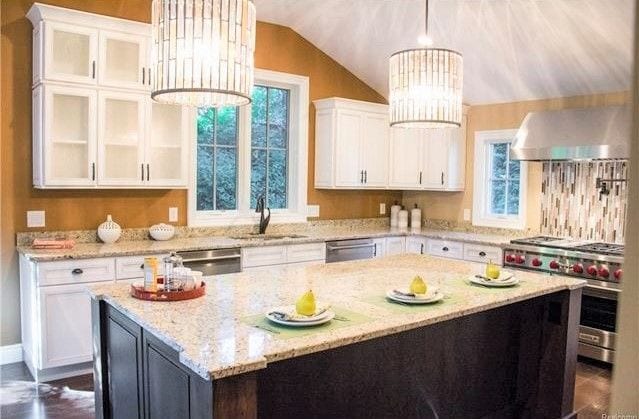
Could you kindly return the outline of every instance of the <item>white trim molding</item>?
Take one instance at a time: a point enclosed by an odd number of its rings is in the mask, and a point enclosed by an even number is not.
[[[481,131],[475,132],[474,158],[474,175],[472,224],[476,226],[517,229],[523,230],[526,225],[527,193],[527,162],[521,160],[520,169],[519,210],[518,215],[499,215],[489,214],[487,210],[489,196],[488,183],[490,166],[489,157],[489,144],[511,142],[517,134],[517,129],[502,130]]]
[[[22,344],[14,344],[12,345],[0,346],[0,365],[15,363],[24,361],[23,360]]]
[[[255,69],[255,84],[290,89],[290,105],[289,146],[289,158],[290,166],[288,178],[289,209],[272,210],[271,223],[302,223],[307,221],[308,132],[309,114],[309,78],[305,76],[260,69]],[[219,226],[255,224],[259,222],[259,215],[250,209],[249,197],[251,164],[250,160],[251,146],[251,109],[249,105],[239,108],[238,125],[238,209],[223,211],[196,211],[197,193],[196,179],[197,171],[197,154],[196,109],[192,111],[190,154],[188,201],[188,225],[192,227],[211,226]]]

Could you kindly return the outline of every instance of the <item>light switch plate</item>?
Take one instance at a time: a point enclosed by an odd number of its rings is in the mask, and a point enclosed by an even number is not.
[[[178,222],[178,208],[176,207],[169,207],[169,222]]]
[[[307,205],[307,216],[310,217],[319,217],[320,213],[320,206],[318,205]]]
[[[471,219],[471,210],[469,209],[464,209],[463,216],[463,220],[466,221],[470,221]]]
[[[45,227],[45,211],[27,211],[27,227],[32,228]]]
[[[386,213],[386,204],[384,203],[380,203],[379,212],[380,215],[385,215]]]

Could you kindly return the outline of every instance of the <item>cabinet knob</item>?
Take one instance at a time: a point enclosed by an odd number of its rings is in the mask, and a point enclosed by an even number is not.
[[[83,273],[83,270],[79,268],[76,268],[72,270],[72,274],[74,275],[78,275]]]
[[[480,251],[479,254],[479,256],[484,257],[486,256],[486,253],[484,251]]]
[[[446,252],[450,250],[449,249],[448,247],[443,247],[442,250]]]
[[[140,269],[143,270],[144,268],[144,263],[143,263],[140,265]]]

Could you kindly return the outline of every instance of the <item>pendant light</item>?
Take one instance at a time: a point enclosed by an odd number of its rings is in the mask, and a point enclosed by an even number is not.
[[[395,127],[418,128],[436,128],[461,126],[462,109],[463,61],[461,53],[448,49],[424,47],[404,50],[394,53],[389,60],[389,95],[390,125]],[[420,43],[428,44],[428,0],[425,1],[425,36],[420,36]]]
[[[216,107],[245,105],[251,102],[251,92],[253,87],[256,16],[255,7],[252,0],[152,0],[152,28],[153,34],[152,57],[154,69],[154,77],[151,97],[158,102],[184,105]]]

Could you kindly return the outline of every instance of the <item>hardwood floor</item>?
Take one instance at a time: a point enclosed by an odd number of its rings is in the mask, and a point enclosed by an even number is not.
[[[91,375],[87,375],[60,380],[38,385],[34,383],[32,377],[23,362],[0,366],[0,417],[4,419],[86,419],[94,417],[93,383]],[[610,400],[611,369],[607,365],[579,359],[577,370],[574,407],[579,419],[600,419],[603,413],[607,413]]]

